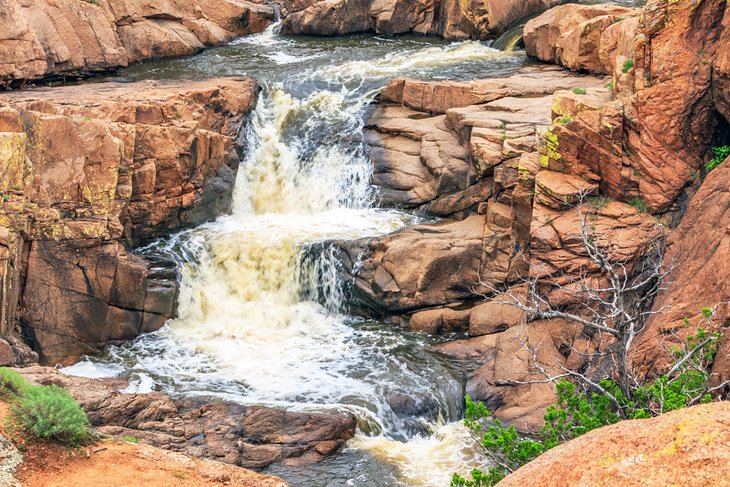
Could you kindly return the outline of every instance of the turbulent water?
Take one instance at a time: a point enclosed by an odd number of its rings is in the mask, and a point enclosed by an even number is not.
[[[370,165],[362,140],[363,115],[379,89],[392,77],[403,75],[425,78],[470,79],[504,74],[525,62],[522,54],[497,51],[480,42],[447,43],[425,38],[355,36],[335,39],[280,38],[270,30],[188,59],[136,66],[125,74],[130,79],[199,78],[240,74],[254,75],[264,87],[246,136],[247,154],[238,173],[232,215],[153,244],[153,251],[170,253],[182,266],[179,316],[160,331],[123,345],[108,348],[102,356],[87,359],[66,370],[70,373],[94,376],[128,376],[131,391],[161,390],[173,395],[218,397],[250,404],[262,404],[310,410],[351,410],[358,418],[358,433],[343,452],[314,466],[272,467],[269,471],[301,486],[378,485],[446,486],[453,471],[465,472],[481,464],[470,438],[461,425],[463,387],[448,366],[426,350],[433,339],[374,322],[360,320],[346,314],[332,257],[326,250],[308,251],[314,243],[333,238],[354,238],[388,233],[416,220],[407,213],[377,208],[370,182]]]

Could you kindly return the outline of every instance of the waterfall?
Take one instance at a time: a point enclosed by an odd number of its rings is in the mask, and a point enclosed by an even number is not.
[[[333,239],[370,237],[389,233],[417,220],[411,213],[376,208],[370,184],[371,165],[363,142],[363,116],[367,106],[389,77],[404,75],[471,77],[485,69],[502,70],[521,62],[521,54],[499,52],[478,41],[437,45],[433,39],[317,40],[318,45],[281,38],[269,31],[234,42],[224,50],[212,50],[184,63],[166,60],[147,70],[161,76],[174,76],[180,68],[186,75],[255,74],[264,87],[245,136],[247,150],[237,175],[232,212],[216,221],[157,242],[155,251],[171,254],[181,266],[181,284],[178,317],[161,330],[128,343],[109,347],[101,357],[90,358],[67,371],[87,375],[122,375],[131,379],[130,391],[161,390],[172,395],[216,397],[245,403],[314,410],[348,410],[358,417],[358,434],[341,456],[360,455],[359,461],[381,466],[366,473],[334,469],[313,481],[311,469],[298,485],[392,485],[377,473],[393,467],[397,484],[414,486],[443,485],[454,471],[467,471],[480,464],[472,440],[461,424],[463,388],[446,365],[426,350],[437,339],[346,315],[332,251],[324,242]],[[297,475],[287,466],[275,471],[297,485]],[[232,66],[245,65],[246,71],[232,70]]]

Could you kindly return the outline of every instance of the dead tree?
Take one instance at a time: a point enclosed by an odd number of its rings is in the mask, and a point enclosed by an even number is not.
[[[629,354],[634,340],[651,314],[662,313],[663,309],[652,310],[652,303],[673,265],[662,263],[664,240],[653,244],[638,261],[629,262],[616,256],[613,251],[614,245],[597,232],[593,223],[601,207],[589,202],[585,194],[580,199],[573,207],[580,217],[579,239],[581,252],[591,264],[577,273],[543,276],[529,276],[523,279],[522,288],[526,287],[526,292],[514,293],[511,288],[501,289],[482,283],[491,290],[491,295],[483,296],[496,302],[516,307],[526,314],[528,323],[534,320],[560,318],[581,324],[587,332],[607,334],[614,339],[606,354],[601,354],[601,360],[608,360],[608,377],[591,377],[584,373],[562,367],[563,374],[550,374],[538,360],[536,351],[531,349],[534,366],[546,379],[526,383],[551,382],[566,377],[571,377],[610,398],[620,415],[624,417],[624,403],[599,384],[602,378],[612,378],[626,398],[632,400],[641,383],[630,363]],[[707,326],[710,332],[703,342],[690,349],[685,349],[668,375],[671,380],[688,367],[697,367],[697,353],[711,341],[720,339],[712,330],[712,316],[709,314]],[[569,305],[555,303],[554,295],[571,296]]]

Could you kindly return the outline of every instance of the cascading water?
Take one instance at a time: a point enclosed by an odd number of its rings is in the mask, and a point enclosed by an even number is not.
[[[369,102],[389,78],[397,75],[458,78],[482,77],[514,68],[524,61],[520,54],[499,52],[477,42],[448,44],[430,39],[359,37],[334,40],[281,39],[269,31],[205,53],[186,62],[170,61],[130,69],[128,77],[205,77],[227,74],[253,74],[264,86],[247,134],[247,155],[238,172],[232,215],[156,243],[153,250],[170,254],[182,265],[179,316],[161,330],[130,343],[110,347],[102,356],[86,359],[66,372],[87,375],[120,375],[130,378],[130,391],[158,389],[173,395],[219,397],[244,403],[317,410],[338,409],[352,411],[358,418],[358,434],[345,451],[318,465],[293,468],[274,467],[271,471],[296,485],[447,485],[452,472],[479,467],[479,456],[458,419],[462,413],[462,387],[445,364],[426,350],[434,339],[345,314],[333,257],[326,247],[314,252],[311,245],[332,238],[356,238],[388,233],[416,220],[408,213],[376,208],[369,181],[370,165],[362,140],[363,115]]]

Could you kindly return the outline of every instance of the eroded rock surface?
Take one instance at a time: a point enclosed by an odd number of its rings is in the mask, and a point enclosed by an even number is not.
[[[161,2],[153,0],[100,0],[88,1],[66,0],[1,0],[0,5],[0,86],[18,81],[42,79],[51,76],[83,76],[127,66],[132,63],[157,58],[190,55],[208,46],[224,43],[238,36],[262,31],[271,23],[274,17],[272,8],[263,0],[206,0]]]
[[[280,27],[280,31],[285,34],[338,35],[362,32],[372,32],[393,35],[411,33],[426,35],[436,35],[449,39],[488,39],[497,37],[511,24],[527,16],[547,9],[562,2],[558,0],[408,0],[404,1],[388,0],[335,0],[303,1],[281,0],[282,10],[286,16]]]
[[[236,172],[243,150],[237,137],[256,101],[258,88],[253,80],[230,78],[188,83],[95,84],[93,93],[83,86],[9,93],[0,97],[0,146],[7,155],[0,160],[3,200],[0,204],[0,276],[2,280],[2,330],[4,334],[22,333],[46,363],[71,362],[82,354],[94,352],[111,340],[128,339],[160,327],[174,313],[177,285],[173,263],[159,258],[142,258],[127,250],[138,244],[211,219],[229,209]]]
[[[233,402],[190,399],[173,400],[170,396],[156,392],[141,394],[125,394],[118,391],[126,386],[126,381],[113,379],[102,380],[81,378],[63,374],[52,368],[35,366],[17,370],[25,377],[33,382],[46,385],[53,384],[66,388],[85,410],[91,423],[102,433],[117,436],[132,436],[147,444],[197,457],[212,459],[247,468],[259,469],[275,462],[290,464],[318,461],[340,448],[355,432],[355,417],[348,413],[323,413],[297,412],[258,406],[243,406]]]

